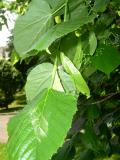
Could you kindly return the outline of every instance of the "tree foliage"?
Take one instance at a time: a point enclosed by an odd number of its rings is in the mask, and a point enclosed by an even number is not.
[[[30,159],[41,160],[84,160],[88,159],[92,160],[103,159],[120,153],[120,139],[119,135],[120,125],[119,115],[120,111],[119,105],[120,95],[120,31],[120,12],[119,10],[120,2],[116,0],[90,0],[79,0],[75,1],[71,0],[32,0],[26,12],[17,19],[14,31],[14,43],[15,49],[21,58],[27,61],[32,57],[38,56],[39,60],[34,68],[29,72],[26,84],[26,93],[28,104],[18,115],[11,120],[8,126],[9,137],[8,146],[8,158],[14,160]],[[71,121],[73,126],[70,128]]]
[[[4,59],[1,59],[0,62],[0,91],[2,91],[3,95],[3,100],[1,97],[0,102],[0,108],[1,106],[8,107],[8,104],[12,102],[14,99],[14,95],[18,89],[19,89],[23,86],[24,82],[23,81],[22,76],[18,70],[8,61]]]

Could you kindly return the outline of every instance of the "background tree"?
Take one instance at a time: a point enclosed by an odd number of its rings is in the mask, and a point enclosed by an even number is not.
[[[22,76],[18,70],[16,70],[14,66],[9,62],[7,60],[1,59],[0,62],[0,85],[1,93],[3,93],[3,99],[0,100],[0,107],[4,107],[8,108],[8,104],[10,104],[14,99],[14,95],[16,92],[18,90],[22,88],[24,83]]]

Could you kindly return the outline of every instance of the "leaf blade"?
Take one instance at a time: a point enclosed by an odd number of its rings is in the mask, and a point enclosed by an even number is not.
[[[47,160],[51,158],[52,154],[56,152],[59,146],[61,146],[64,141],[65,136],[71,124],[73,115],[75,113],[76,109],[76,101],[74,97],[70,95],[68,95],[62,92],[58,92],[53,90],[48,89],[50,90],[45,90],[44,92],[34,99],[34,101],[28,106],[26,106],[24,110],[15,117],[13,118],[9,124],[8,130],[10,136],[8,146],[9,159],[15,160],[17,159],[21,160],[24,159]],[[46,148],[49,148],[49,150],[46,154]],[[16,127],[16,130],[14,130],[14,127]],[[72,107],[67,107],[70,106]]]
[[[70,75],[73,80],[77,90],[83,94],[85,94],[89,99],[90,95],[90,91],[88,86],[87,85],[87,84],[83,78],[81,74],[73,64],[68,57],[65,56],[64,53],[61,53],[61,60],[63,65],[65,69]]]
[[[90,53],[91,57],[94,53],[97,47],[97,39],[95,34],[92,30],[89,35],[89,39]]]
[[[92,64],[95,68],[107,74],[108,76],[120,63],[120,55],[118,51],[113,47],[109,45],[101,44],[100,44],[97,49],[95,55],[91,58]]]
[[[41,92],[45,89],[48,88],[50,88],[51,85],[53,80],[52,77],[52,73],[54,68],[52,64],[48,63],[43,63],[39,65],[38,65],[32,70],[31,71],[28,76],[27,79],[26,85],[25,87],[27,100],[30,101]]]
[[[14,44],[16,49],[22,58],[23,57],[24,57],[25,52],[28,52],[33,49],[36,42],[39,38],[39,36],[47,31],[47,29],[51,27],[53,23],[52,14],[49,4],[44,0],[35,0],[30,3],[29,9],[24,16],[20,16],[17,20],[15,25],[14,34]],[[20,44],[22,42],[22,45]],[[20,43],[18,42],[20,41]]]

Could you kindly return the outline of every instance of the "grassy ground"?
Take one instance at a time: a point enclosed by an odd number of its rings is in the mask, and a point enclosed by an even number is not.
[[[6,145],[5,144],[1,144],[0,142],[0,160],[7,160],[7,156],[6,153],[7,155],[6,149]]]

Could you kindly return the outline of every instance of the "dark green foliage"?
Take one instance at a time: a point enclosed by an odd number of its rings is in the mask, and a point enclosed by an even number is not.
[[[98,158],[111,156],[113,154],[120,154],[119,150],[120,148],[120,142],[119,144],[120,137],[119,133],[120,125],[120,117],[119,119],[120,111],[119,105],[120,101],[120,93],[117,87],[118,86],[120,86],[119,81],[120,83],[120,79],[118,75],[120,71],[120,69],[118,66],[117,70],[112,73],[111,72],[110,78],[109,78],[101,72],[97,72],[91,75],[89,79],[89,85],[91,89],[91,98],[87,100],[87,99],[82,100],[82,96],[79,97],[78,105],[79,111],[79,117],[83,118],[85,121],[84,125],[80,128],[81,132],[83,130],[85,132],[80,133],[80,136],[81,140],[79,144],[79,148],[84,147],[83,151],[88,155],[85,156],[89,156],[89,154],[85,151],[86,149],[91,150],[93,156],[92,160]],[[99,74],[99,79],[95,79],[96,76],[97,78]],[[101,74],[101,79],[100,77]]]
[[[0,61],[0,89],[3,94],[3,96],[4,98],[0,100],[0,107],[3,106],[7,107],[9,103],[10,103],[14,100],[14,96],[15,92],[23,86],[23,81],[22,76],[19,71],[15,69],[15,68],[9,61],[2,59]]]

